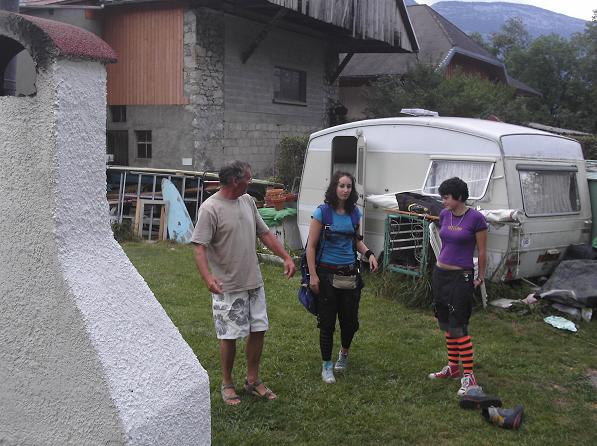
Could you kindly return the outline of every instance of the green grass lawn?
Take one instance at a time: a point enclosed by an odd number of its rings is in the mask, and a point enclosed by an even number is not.
[[[123,247],[209,375],[211,392],[212,440],[214,445],[373,445],[380,444],[464,445],[468,444],[499,445],[549,445],[597,444],[597,390],[591,386],[588,375],[597,371],[597,322],[581,323],[578,333],[563,332],[547,325],[539,315],[516,315],[499,310],[476,309],[471,322],[471,333],[475,346],[475,374],[486,392],[499,395],[507,408],[522,403],[525,408],[524,423],[519,431],[511,431],[488,425],[478,412],[459,409],[456,393],[460,383],[429,381],[426,375],[446,364],[444,340],[430,311],[408,308],[389,296],[380,296],[372,291],[380,286],[380,278],[367,273],[360,314],[361,328],[355,337],[351,351],[349,371],[338,377],[335,386],[321,382],[318,337],[315,319],[300,306],[295,295],[299,278],[285,279],[280,266],[262,264],[270,319],[262,363],[262,378],[278,395],[278,400],[270,403],[241,394],[242,402],[238,407],[224,406],[219,395],[220,375],[218,348],[211,316],[210,295],[195,270],[192,247],[167,244],[126,243]],[[239,391],[245,377],[244,343],[239,340],[235,376]]]

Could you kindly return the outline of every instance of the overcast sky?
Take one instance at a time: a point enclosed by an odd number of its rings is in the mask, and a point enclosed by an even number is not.
[[[592,16],[592,10],[597,8],[597,0],[456,0],[465,2],[470,1],[504,1],[512,3],[526,4],[539,7],[559,13],[585,20],[591,20]],[[436,3],[441,0],[415,0],[420,4],[431,4]]]

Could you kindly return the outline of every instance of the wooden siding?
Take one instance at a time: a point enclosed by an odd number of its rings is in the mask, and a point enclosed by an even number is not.
[[[109,105],[168,105],[189,103],[183,92],[183,11],[180,7],[170,9],[146,9],[111,11],[106,14],[104,26],[104,39],[118,54],[118,63],[107,66],[107,99]]]
[[[450,77],[457,73],[462,73],[468,75],[476,76],[482,79],[488,80],[505,82],[505,79],[499,79],[499,73],[503,70],[499,67],[486,63],[456,54],[452,59],[445,72],[446,76]]]
[[[400,38],[405,29],[405,25],[402,21],[396,0],[268,0],[269,2],[301,13],[308,16],[352,31],[353,37],[383,41],[393,46],[408,43],[408,38]],[[404,42],[395,41],[398,39]]]

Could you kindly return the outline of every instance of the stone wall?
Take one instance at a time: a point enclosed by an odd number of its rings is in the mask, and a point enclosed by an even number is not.
[[[327,112],[330,102],[338,97],[337,84],[330,85],[326,78],[337,65],[337,54],[331,52],[322,39],[273,28],[246,63],[242,63],[241,54],[260,32],[264,24],[232,16],[208,8],[188,9],[184,15],[184,31],[183,40],[184,62],[183,70],[185,95],[190,104],[177,106],[127,106],[127,123],[108,122],[108,130],[129,130],[129,165],[144,167],[177,168],[200,170],[217,170],[227,160],[239,158],[252,163],[255,177],[265,178],[276,174],[276,153],[280,138],[290,135],[308,134],[326,127],[328,123]],[[280,104],[273,101],[275,65],[305,71],[307,75],[307,99],[305,105]],[[153,159],[138,159],[134,130],[153,130]],[[182,166],[182,158],[193,158],[193,166]]]
[[[185,107],[193,116],[191,132],[193,136],[194,150],[193,157],[195,170],[212,170],[221,166],[222,143],[224,131],[224,85],[225,27],[223,14],[206,8],[186,11],[184,18],[184,77],[185,93],[190,99],[190,104]]]
[[[327,126],[327,107],[331,97],[337,97],[336,87],[326,81],[326,69],[334,63],[334,55],[330,55],[325,42],[319,39],[279,29],[272,29],[244,65],[240,55],[259,33],[264,25],[237,17],[226,16],[225,81],[225,113],[223,149],[220,160],[235,158],[247,159],[253,166],[256,176],[265,177],[276,175],[276,157],[279,140],[284,136],[308,134]],[[306,105],[283,104],[274,102],[274,70],[275,66],[305,71],[307,79]]]

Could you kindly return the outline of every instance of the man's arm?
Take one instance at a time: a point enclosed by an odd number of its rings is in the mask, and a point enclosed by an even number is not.
[[[265,246],[269,249],[276,255],[284,260],[284,274],[289,278],[293,276],[295,272],[296,268],[292,259],[278,240],[271,231],[267,231],[259,236],[259,239],[263,242]]]
[[[208,265],[207,257],[204,246],[200,244],[195,244],[195,260],[197,268],[203,280],[211,292],[215,294],[223,294],[222,283],[210,273]]]

